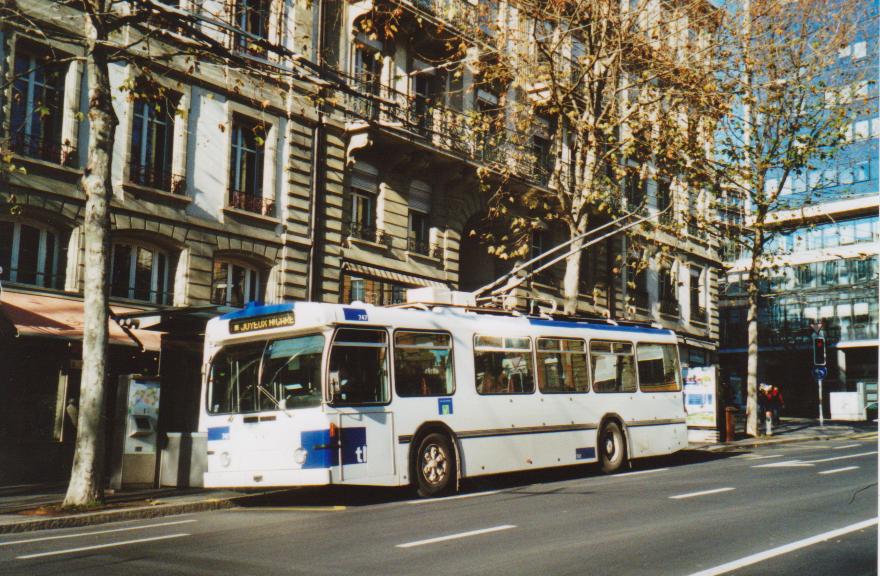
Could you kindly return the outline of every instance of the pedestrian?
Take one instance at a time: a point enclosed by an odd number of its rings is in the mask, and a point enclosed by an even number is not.
[[[774,425],[778,425],[780,422],[780,417],[781,409],[784,408],[784,401],[780,390],[777,385],[772,385],[768,391],[768,406],[769,410],[772,414],[772,421]]]
[[[770,385],[762,382],[759,386],[758,395],[758,403],[759,427],[762,419],[767,429],[767,435],[772,435],[772,412],[770,406],[771,401],[770,398]]]

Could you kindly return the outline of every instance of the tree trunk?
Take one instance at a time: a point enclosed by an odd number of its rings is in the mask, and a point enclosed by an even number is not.
[[[757,279],[749,282],[748,291],[747,336],[747,417],[746,433],[752,437],[758,436],[758,408],[757,404],[758,352],[758,301],[759,293]]]
[[[758,318],[760,268],[763,248],[763,231],[764,211],[759,209],[754,243],[752,249],[752,255],[748,277],[747,346],[747,417],[746,430],[747,434],[754,437],[758,435],[758,405],[757,401],[758,379]],[[763,186],[763,180],[759,183]]]
[[[112,194],[110,172],[116,127],[118,120],[112,107],[108,67],[103,48],[96,45],[101,33],[87,17],[86,32],[89,43],[87,62],[87,73],[89,86],[89,140],[87,164],[80,184],[86,196],[84,227],[85,242],[83,365],[75,452],[70,481],[64,502],[64,507],[92,505],[103,501],[104,451],[104,407],[108,333],[107,260],[109,245],[109,205]]]
[[[584,243],[583,239],[573,242],[569,247],[570,250],[579,250],[566,257],[565,262],[566,264],[563,285],[564,312],[568,315],[574,315],[577,311],[577,306],[579,298],[579,289],[581,254],[580,249]],[[570,237],[574,237],[581,234],[573,225],[570,229]]]

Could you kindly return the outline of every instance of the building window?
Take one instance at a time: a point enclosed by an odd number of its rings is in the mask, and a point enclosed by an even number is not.
[[[406,299],[406,290],[412,286],[404,285],[372,278],[357,277],[345,274],[343,278],[342,302],[346,303],[359,302],[377,305],[390,305],[404,303]]]
[[[632,167],[627,170],[625,181],[626,191],[626,199],[630,209],[639,207],[644,203],[647,196],[647,179],[640,178],[639,169],[635,167]]]
[[[19,45],[16,49],[14,68],[14,80],[12,89],[11,142],[13,151],[24,156],[61,164],[72,163],[74,156],[72,147],[62,142],[62,132],[65,66],[54,63],[51,55],[44,52],[28,49]]]
[[[430,217],[432,188],[428,184],[414,179],[410,185],[409,198],[409,214],[408,251],[426,255],[431,254],[430,237]]]
[[[213,266],[212,285],[212,292],[211,303],[218,305],[223,305],[235,307],[243,307],[246,303],[261,300],[263,296],[263,276],[260,270],[252,267],[236,263],[232,263],[216,259]]]
[[[376,225],[377,219],[376,207],[378,198],[378,171],[370,165],[361,162],[356,164],[351,174],[350,193],[347,218],[348,222],[348,232],[351,237],[374,242],[380,240]]]
[[[172,103],[168,100],[162,104],[145,100],[136,100],[134,106],[129,171],[129,180],[136,184],[170,192],[178,193],[182,191],[182,177],[172,175],[172,166],[175,116]]]
[[[169,304],[171,300],[171,262],[167,253],[153,248],[140,245],[119,243],[113,245],[111,259],[111,296],[151,302],[157,304]]]
[[[664,213],[670,206],[672,202],[671,183],[668,179],[661,179],[657,181],[657,206],[658,212],[662,213],[659,219],[660,224],[672,224],[674,214],[671,209]],[[691,214],[691,218],[695,215]]]
[[[408,247],[409,251],[425,255],[430,254],[430,248],[428,214],[421,212],[411,210],[409,214],[409,232]]]
[[[11,282],[34,285],[49,288],[60,288],[61,282],[59,271],[60,244],[58,235],[50,229],[16,222],[0,221],[0,273],[0,280]]]
[[[233,25],[237,29],[234,42],[234,50],[241,53],[263,56],[267,50],[255,41],[259,39],[266,40],[268,36],[270,12],[270,0],[237,0],[235,4]]]
[[[707,320],[707,314],[704,281],[704,269],[697,267],[690,267],[690,284],[689,288],[690,296],[690,316],[691,322],[696,322],[701,324],[705,324]]]
[[[663,265],[660,270],[659,275],[659,291],[660,309],[661,313],[672,316],[678,316],[680,312],[680,308],[677,296],[677,290],[678,284],[675,271],[671,265]]]
[[[266,136],[269,128],[266,124],[235,115],[233,119],[230,172],[230,207],[265,215],[274,215],[274,199],[264,195],[264,176]]]

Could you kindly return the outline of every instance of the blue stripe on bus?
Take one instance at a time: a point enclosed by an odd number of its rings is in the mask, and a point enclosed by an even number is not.
[[[300,432],[300,444],[307,452],[306,460],[303,465],[303,469],[312,468],[328,468],[339,464],[339,451],[335,439],[331,438],[329,428],[324,430],[304,431]],[[353,427],[351,428],[341,428],[340,433],[343,465],[363,464],[367,462],[366,427]]]
[[[325,430],[303,431],[300,434],[300,444],[307,452],[307,457],[302,467],[305,469],[328,468],[338,464],[338,452],[334,440],[331,444],[330,429]]]
[[[208,428],[207,432],[208,434],[207,440],[210,441],[228,440],[230,435],[230,427],[226,426],[222,427],[218,427]]]
[[[619,326],[581,322],[551,320],[536,318],[529,318],[529,323],[536,326],[543,326],[557,328],[578,328],[582,329],[586,328],[604,331],[612,331],[634,333],[640,333],[657,335],[662,334],[674,334],[673,330],[637,327],[633,326]]]
[[[586,448],[576,448],[576,460],[580,460],[593,459],[595,458],[595,448],[588,447]]]
[[[222,315],[220,318],[226,320],[237,319],[261,316],[292,311],[294,308],[294,303],[286,303],[270,305],[265,305],[255,302],[249,302],[245,308]]]

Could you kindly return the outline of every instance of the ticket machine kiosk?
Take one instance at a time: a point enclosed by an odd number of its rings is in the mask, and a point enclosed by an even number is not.
[[[110,461],[111,467],[110,487],[116,489],[126,486],[137,485],[153,485],[156,477],[160,383],[155,377],[146,378],[135,375],[122,375],[119,379],[117,391],[117,400],[114,414]]]

